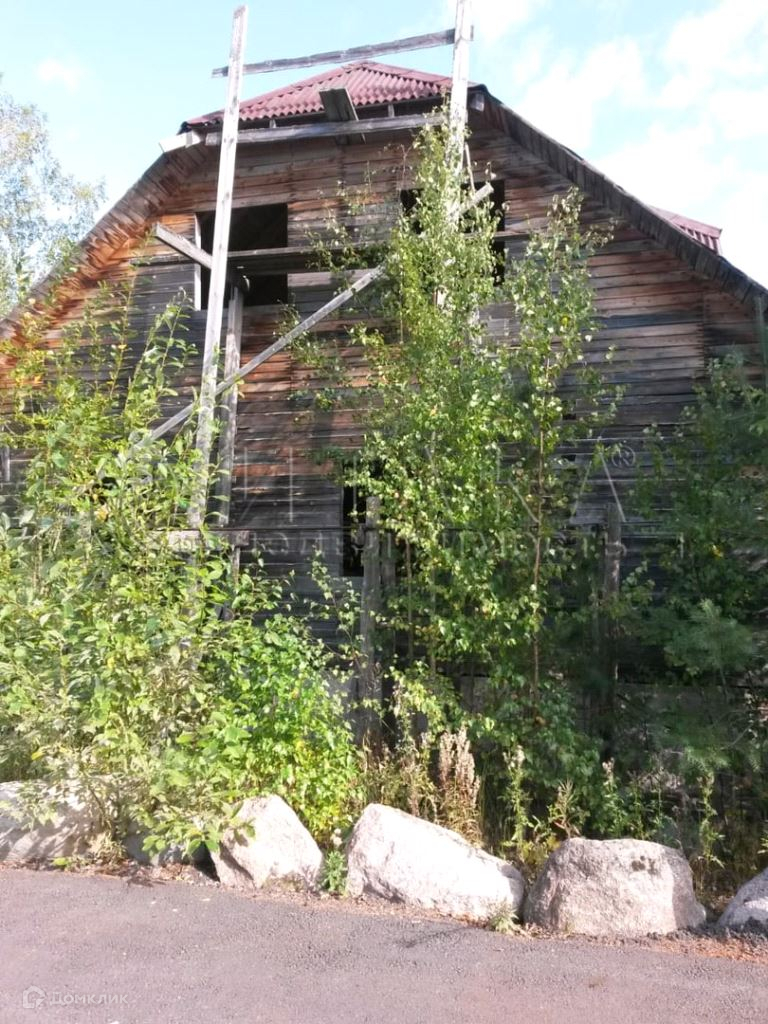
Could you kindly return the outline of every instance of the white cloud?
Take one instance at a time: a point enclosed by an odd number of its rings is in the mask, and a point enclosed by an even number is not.
[[[723,241],[724,256],[763,285],[768,284],[768,259],[765,248],[765,229],[768,224],[768,192],[765,175],[761,173],[745,173],[741,171],[733,187],[724,194],[716,211],[724,228]]]
[[[729,141],[756,139],[765,139],[766,133],[765,121],[768,110],[768,80],[763,85],[750,88],[719,89],[713,92],[707,103],[707,109],[723,138]]]
[[[571,55],[566,55],[552,65],[544,76],[532,82],[515,106],[516,110],[542,130],[575,149],[583,151],[590,145],[598,109],[609,99],[615,107],[617,101],[634,107],[645,101],[647,92],[642,54],[636,42],[627,38],[621,38],[593,47],[580,62]]]
[[[504,70],[504,77],[507,84],[504,99],[519,95],[521,89],[543,76],[549,64],[549,56],[553,43],[551,30],[547,27],[526,29],[514,42],[515,55],[514,60],[509,61]],[[497,71],[499,62],[497,57],[484,65],[491,64],[491,72]],[[481,75],[479,80],[484,80]]]
[[[544,132],[577,151],[641,200],[722,227],[724,253],[736,266],[768,284],[768,256],[763,247],[768,228],[768,135],[764,128],[768,102],[768,0],[672,0],[664,18],[654,19],[645,33],[628,33],[614,6],[626,0],[592,0],[593,32],[582,37],[591,41],[579,50],[577,39],[563,31],[555,18],[537,18],[544,5],[533,0],[475,0],[480,62],[485,48],[494,90],[517,111]]]
[[[79,62],[73,60],[67,61],[61,61],[54,58],[48,58],[39,63],[37,70],[37,76],[43,82],[63,85],[69,92],[75,92],[79,87],[85,75],[85,71]]]
[[[734,264],[759,280],[768,282],[768,260],[763,245],[768,223],[768,153],[764,124],[768,101],[768,6],[764,0],[721,0],[702,13],[688,14],[674,23],[659,51],[659,58],[652,70],[658,96],[649,105],[650,124],[631,142],[613,149],[596,161],[608,175],[643,200],[723,227],[723,252]]]
[[[659,98],[662,106],[678,109],[685,109],[696,104],[708,93],[731,83],[765,75],[768,71],[768,7],[763,0],[723,0],[703,14],[685,16],[675,23],[662,50],[662,59],[671,76],[662,90]]]
[[[643,201],[723,228],[722,246],[724,255],[735,265],[763,283],[768,282],[768,261],[764,241],[768,217],[768,179],[762,170],[750,169],[741,153],[722,145],[719,128],[707,117],[680,129],[655,121],[641,138],[600,157],[597,164],[610,178]]]
[[[723,0],[702,14],[686,15],[674,25],[663,51],[664,58],[670,66],[695,69],[712,79],[722,72],[739,75],[753,74],[761,69],[768,39],[768,9],[763,0]]]
[[[643,201],[695,217],[697,209],[703,208],[722,184],[727,174],[722,167],[712,163],[709,151],[715,137],[711,126],[702,122],[682,128],[672,128],[655,121],[643,136],[600,157],[598,163],[600,169],[620,185]],[[691,174],[692,167],[698,167],[701,173]]]
[[[549,0],[474,0],[472,7],[472,20],[475,31],[475,38],[485,45],[500,42],[511,30],[526,23],[549,6]],[[455,14],[455,0],[444,0],[445,15],[452,25]]]

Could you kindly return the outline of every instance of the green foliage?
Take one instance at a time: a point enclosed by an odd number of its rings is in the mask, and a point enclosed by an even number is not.
[[[588,431],[596,410],[584,407],[574,420],[575,405],[563,397],[560,386],[567,371],[582,377],[582,347],[593,323],[584,257],[597,241],[578,228],[579,204],[574,194],[555,201],[549,232],[532,240],[527,258],[513,269],[507,291],[519,318],[519,344],[492,336],[480,318],[480,309],[493,298],[492,210],[482,204],[465,216],[462,232],[452,226],[445,210],[459,200],[439,133],[426,133],[416,180],[417,204],[396,226],[388,261],[388,287],[382,310],[396,329],[395,337],[365,330],[356,335],[372,370],[364,447],[350,482],[380,499],[382,528],[392,534],[403,555],[403,585],[389,604],[390,627],[410,633],[412,646],[424,650],[433,676],[436,663],[472,663],[490,667],[494,680],[511,689],[511,673],[525,673],[532,698],[536,699],[542,626],[555,583],[565,575],[569,560],[567,547],[555,541],[577,484],[560,454],[563,445]]]
[[[765,608],[768,604],[768,530],[766,512],[768,469],[763,431],[766,420],[766,391],[752,384],[743,365],[733,357],[710,364],[708,378],[669,436],[650,431],[651,469],[637,489],[638,509],[655,525],[657,535],[646,568],[627,581],[613,614],[628,654],[639,666],[634,679],[644,684],[645,698],[627,699],[617,720],[617,766],[639,779],[656,778],[658,831],[690,851],[697,874],[706,884],[735,870],[745,875],[759,866],[759,836],[768,806],[764,683],[766,652]]]
[[[499,934],[512,934],[522,931],[521,926],[517,918],[517,914],[508,902],[503,902],[494,907],[487,920],[486,924],[489,929]]]
[[[67,257],[72,247],[92,224],[99,203],[103,198],[103,186],[90,186],[66,174],[51,151],[49,135],[45,117],[35,106],[17,103],[8,93],[0,92],[0,318],[25,297],[30,287],[39,276]]]
[[[696,403],[685,410],[680,424],[669,439],[656,432],[652,435],[653,472],[640,488],[639,496],[646,514],[659,516],[668,541],[660,546],[658,561],[665,574],[663,599],[649,618],[650,639],[662,644],[670,661],[694,675],[724,678],[730,672],[739,673],[754,663],[764,641],[763,611],[768,603],[768,507],[768,457],[762,431],[768,415],[766,391],[751,384],[742,366],[734,358],[711,364],[708,382],[699,389]]]
[[[417,139],[413,210],[402,211],[383,253],[385,278],[367,299],[373,318],[326,351],[304,338],[297,353],[318,371],[299,415],[341,407],[356,413],[363,440],[359,452],[333,453],[339,478],[376,500],[380,534],[395,557],[386,574],[383,607],[377,612],[374,665],[359,640],[357,596],[317,562],[315,615],[333,618],[340,638],[331,653],[284,607],[282,590],[259,570],[233,578],[227,553],[207,530],[186,555],[169,540],[183,524],[196,462],[184,432],[166,444],[148,436],[185,358],[178,311],[169,309],[138,359],[108,301],[84,320],[56,360],[30,352],[18,373],[12,443],[32,456],[20,505],[0,523],[0,584],[10,596],[0,616],[0,761],[6,775],[20,766],[60,787],[85,787],[115,834],[131,819],[149,830],[147,843],[216,841],[243,796],[269,791],[283,794],[316,833],[326,837],[367,799],[398,806],[505,851],[530,873],[569,835],[638,836],[682,846],[707,887],[730,866],[756,867],[768,809],[765,676],[768,545],[766,530],[766,398],[734,361],[716,363],[696,402],[669,436],[651,432],[652,471],[638,490],[636,511],[658,526],[659,543],[616,594],[605,594],[599,543],[569,528],[569,518],[593,465],[578,453],[604,457],[598,437],[618,398],[602,384],[603,355],[591,348],[595,317],[586,261],[606,236],[583,228],[578,192],[555,196],[545,230],[532,232],[525,254],[507,265],[504,286],[495,285],[494,213],[486,202],[458,213],[473,185],[455,174],[450,143],[439,129]],[[359,763],[334,685],[372,671],[388,695],[385,708],[361,708],[360,721],[369,728]],[[342,226],[329,230],[324,266],[341,251],[340,273],[360,263],[353,236]],[[339,893],[344,888],[344,858],[336,844],[326,859],[325,889]],[[507,301],[512,314],[502,335],[483,312],[494,301]],[[348,366],[349,351],[369,368],[364,387]],[[617,649],[612,677],[601,662],[607,636]],[[98,385],[76,373],[86,350]],[[512,926],[501,907],[498,930]],[[369,729],[376,710],[382,730]]]
[[[325,853],[321,882],[321,889],[333,895],[342,896],[346,893],[347,871],[347,864],[343,851],[339,848],[334,848]]]
[[[340,700],[331,692],[332,668],[328,651],[282,605],[281,590],[256,567],[233,578],[228,550],[206,527],[185,546],[184,518],[197,468],[194,444],[185,430],[169,441],[151,439],[150,428],[176,393],[172,385],[185,361],[181,310],[170,307],[153,328],[139,356],[127,332],[128,308],[105,293],[57,354],[34,352],[16,368],[15,408],[6,426],[12,445],[30,456],[17,507],[0,516],[0,763],[6,776],[26,763],[26,774],[49,781],[55,793],[76,789],[97,805],[106,832],[123,836],[130,821],[148,832],[148,847],[176,840],[193,846],[204,840],[214,844],[244,797],[270,792],[282,794],[320,837],[345,816],[358,764]],[[85,356],[90,373],[79,372]]]
[[[385,279],[371,309],[381,327],[354,329],[352,338],[370,371],[363,399],[356,403],[336,353],[314,352],[314,364],[328,376],[323,407],[334,390],[337,404],[358,409],[365,440],[354,460],[343,454],[338,466],[346,482],[378,500],[380,527],[397,553],[396,580],[377,623],[381,648],[395,653],[380,668],[394,695],[389,711],[396,724],[393,746],[368,771],[374,793],[434,820],[457,820],[475,839],[480,833],[477,808],[482,800],[487,820],[504,817],[509,755],[521,746],[527,754],[526,791],[541,814],[559,794],[582,802],[600,774],[594,746],[577,730],[568,682],[559,671],[559,654],[545,625],[562,607],[580,549],[562,532],[588,468],[566,457],[572,446],[591,437],[613,406],[600,381],[599,356],[588,356],[595,319],[586,260],[606,236],[580,227],[581,200],[575,191],[555,198],[546,230],[533,233],[524,257],[508,265],[503,290],[495,286],[495,214],[487,201],[456,215],[473,186],[456,173],[448,139],[440,130],[424,132],[417,141],[413,209],[401,211],[385,254]],[[439,784],[439,750],[464,727],[467,751],[483,780],[482,797],[463,781],[460,811],[449,812]],[[484,321],[483,307],[498,299],[510,302],[515,314],[506,335]],[[479,707],[467,707],[456,692],[456,677],[463,672],[481,678]],[[313,347],[305,341],[301,356],[313,359]]]
[[[479,780],[484,835],[532,871],[552,847],[568,835],[641,836],[678,844],[711,866],[727,820],[725,791],[742,807],[757,794],[763,740],[755,718],[758,697],[710,692],[755,671],[763,649],[758,611],[765,608],[765,458],[761,432],[767,419],[763,395],[724,363],[672,437],[657,439],[653,491],[663,497],[662,533],[670,539],[654,561],[656,577],[643,566],[629,576],[616,597],[602,594],[600,546],[568,533],[567,520],[591,466],[568,455],[586,448],[601,458],[598,429],[611,418],[617,396],[601,385],[601,357],[589,349],[595,322],[586,260],[605,237],[582,229],[578,194],[556,197],[546,230],[533,233],[525,255],[508,266],[503,289],[493,288],[493,214],[481,203],[457,229],[449,214],[462,199],[440,133],[426,133],[420,140],[414,209],[401,215],[386,256],[387,278],[374,310],[384,327],[353,334],[372,372],[360,415],[365,441],[354,462],[340,461],[345,480],[378,499],[381,529],[397,550],[396,581],[378,621],[383,676],[393,687],[394,740],[381,757],[369,757],[368,778],[379,797],[438,821],[443,813],[437,766],[441,742],[464,726]],[[609,633],[631,653],[646,689],[630,696],[630,670],[608,703],[610,680],[601,677],[596,636]],[[509,336],[492,335],[482,316],[485,304],[503,298],[514,310]],[[350,406],[350,385],[336,354],[321,364],[340,403]],[[694,681],[706,688],[701,699],[683,698],[678,688]],[[457,682],[460,675],[474,679],[471,701]],[[598,721],[579,706],[604,702]],[[644,507],[649,518],[660,519],[656,499]]]
[[[754,658],[754,640],[749,628],[736,620],[725,618],[711,600],[705,598],[698,607],[691,608],[685,622],[667,642],[664,649],[668,660],[692,675],[713,674],[723,676],[726,671],[743,671]]]
[[[434,821],[438,820],[438,793],[434,770],[433,757],[440,736],[447,726],[444,702],[432,692],[423,666],[416,665],[412,671],[399,674],[394,689],[389,713],[395,724],[395,737],[391,746],[378,747],[365,743],[365,802],[376,802],[398,807],[412,814]]]

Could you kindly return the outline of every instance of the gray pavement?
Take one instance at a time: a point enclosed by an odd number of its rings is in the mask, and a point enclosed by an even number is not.
[[[622,946],[504,936],[454,923],[346,910],[342,903],[308,904],[286,899],[251,898],[219,889],[179,883],[139,884],[122,879],[18,870],[0,871],[0,1024],[286,1024],[551,1024],[742,1024],[768,1021],[768,968],[754,964]]]

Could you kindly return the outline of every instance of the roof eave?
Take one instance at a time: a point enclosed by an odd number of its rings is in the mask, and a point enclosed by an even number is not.
[[[161,154],[124,194],[96,223],[72,251],[66,271],[62,277],[61,270],[54,270],[44,277],[33,287],[24,303],[19,304],[0,321],[0,338],[9,338],[18,332],[26,315],[41,313],[47,306],[52,313],[67,304],[67,294],[60,293],[59,288],[68,293],[97,279],[102,266],[122,245],[146,232],[147,226],[161,211],[164,199],[173,187],[204,155],[195,155],[195,149],[204,150],[204,147],[192,147]]]

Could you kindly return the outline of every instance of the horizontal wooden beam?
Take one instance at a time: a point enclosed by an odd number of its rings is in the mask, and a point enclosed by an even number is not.
[[[318,248],[302,245],[229,251],[228,260],[248,275],[264,275],[307,272],[317,273],[329,270],[328,266],[319,262]],[[321,250],[324,256],[341,256],[353,249],[362,257],[357,269],[365,268],[366,254],[370,254],[386,245],[386,241],[359,241],[351,245],[328,245]],[[494,233],[494,239],[499,242],[516,239],[527,240],[530,236],[529,228],[519,229],[503,229]],[[186,261],[167,256],[158,256],[150,259],[133,261],[135,265],[182,264]],[[180,246],[170,246],[185,255]]]
[[[228,259],[236,263],[239,261],[247,265],[247,270],[253,273],[264,273],[274,265],[276,272],[299,271],[309,269],[315,272],[322,272],[331,268],[319,264],[319,253],[317,248],[302,246],[286,246],[282,247],[230,251]],[[361,241],[344,245],[336,244],[323,247],[322,256],[344,255],[352,250],[356,253],[364,254],[386,246],[386,240],[380,241]],[[510,239],[527,239],[530,234],[529,229],[502,229],[494,233],[493,239],[500,242]]]
[[[233,251],[229,253],[229,261],[248,275],[263,275],[289,273],[311,272],[315,273],[330,270],[329,266],[321,264],[320,255],[317,248],[304,246],[286,246],[276,248]],[[322,256],[342,256],[349,251],[350,246],[336,245],[323,247]],[[382,247],[383,243],[360,242],[353,247],[362,254]],[[361,258],[360,268],[365,267],[366,261]]]
[[[434,126],[444,122],[444,116],[440,114],[419,114],[404,116],[373,118],[351,122],[322,123],[271,128],[242,129],[238,134],[238,144],[266,143],[307,139],[333,138],[407,130],[418,130],[426,126]],[[218,147],[221,143],[221,132],[216,132],[205,135],[205,145]]]
[[[164,244],[190,259],[194,262],[207,269],[211,270],[212,260],[211,255],[187,239],[158,222],[154,225],[153,234]]]
[[[206,269],[210,270],[212,265],[212,256],[204,250],[187,239],[158,222],[154,225],[153,232],[161,242]],[[232,268],[228,268],[226,276],[229,283],[244,293],[248,291],[248,283],[244,276]]]
[[[337,64],[370,58],[375,56],[437,47],[454,44],[454,28],[444,31],[408,37],[382,43],[359,46],[342,50],[330,51],[302,57],[277,59],[245,64],[243,68],[243,74],[253,74],[274,72],[309,67],[321,64]],[[212,77],[226,77],[228,73],[228,66],[216,68],[212,71]]]

